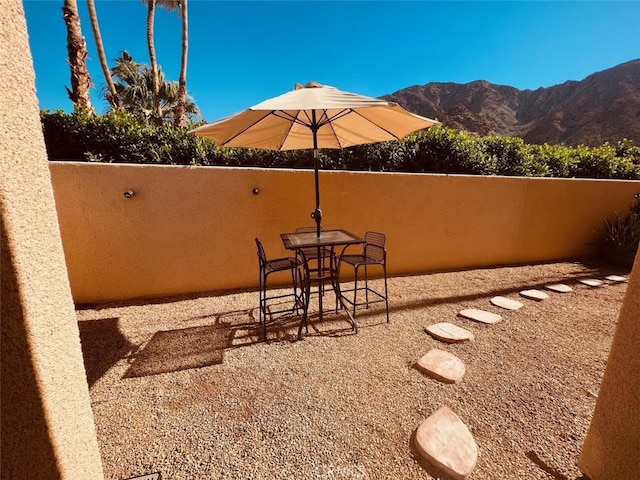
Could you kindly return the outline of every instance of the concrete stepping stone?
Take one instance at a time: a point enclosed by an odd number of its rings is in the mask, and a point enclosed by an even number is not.
[[[627,282],[628,280],[627,278],[622,276],[616,275],[610,275],[604,278],[608,279],[607,280],[615,282]]]
[[[583,284],[587,285],[591,287],[599,287],[604,285],[603,281],[599,279],[591,278],[593,279],[579,279],[578,281]]]
[[[477,309],[466,309],[459,312],[459,315],[467,319],[487,324],[494,324],[502,320],[501,316],[497,314]]]
[[[549,298],[549,295],[539,290],[535,289],[531,289],[527,290],[520,291],[520,295],[526,298],[534,300],[539,301],[545,300]]]
[[[552,291],[560,293],[568,293],[573,291],[573,289],[569,286],[565,284],[549,284],[551,285],[546,285],[545,288]]]
[[[478,449],[474,439],[468,428],[462,421],[450,408],[445,406],[438,410],[422,422],[416,431],[415,438],[416,449],[423,458],[456,480],[467,480],[475,468],[478,455]]]
[[[444,383],[457,383],[461,380],[465,373],[465,365],[458,357],[445,351],[437,349],[433,349],[419,359],[416,365],[422,372]]]
[[[496,296],[491,299],[491,303],[496,306],[510,310],[518,310],[523,307],[523,303],[504,297],[500,296]]]
[[[474,339],[474,335],[470,331],[447,322],[441,322],[429,326],[425,330],[433,337],[446,343],[458,343]]]

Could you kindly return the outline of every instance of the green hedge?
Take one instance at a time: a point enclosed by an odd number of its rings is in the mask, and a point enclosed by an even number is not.
[[[628,140],[622,140],[616,145],[605,144],[599,147],[552,145],[528,145],[520,138],[497,136],[482,136],[441,126],[434,126],[426,131],[411,135],[400,142],[388,142],[358,146],[342,150],[322,150],[321,155],[324,168],[340,170],[450,173],[484,175],[640,179],[640,148]],[[101,116],[42,111],[41,116],[46,146],[50,161],[84,161],[121,163],[311,168],[312,164],[310,151],[278,152],[240,148],[222,149],[213,142],[187,133],[187,129],[180,129],[169,125],[157,126],[143,124],[124,112],[109,113]]]

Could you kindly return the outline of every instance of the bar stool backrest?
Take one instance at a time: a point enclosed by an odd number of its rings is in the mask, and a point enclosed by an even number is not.
[[[365,242],[364,251],[364,255],[367,259],[380,262],[384,262],[386,255],[385,245],[386,241],[386,235],[378,232],[369,231],[366,232],[364,238]]]
[[[259,260],[260,267],[263,268],[267,262],[265,250],[260,240],[256,237],[255,240],[257,247],[257,253]]]

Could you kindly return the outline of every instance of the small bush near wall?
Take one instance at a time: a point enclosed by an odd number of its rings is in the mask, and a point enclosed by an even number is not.
[[[434,126],[426,131],[411,135],[399,142],[388,142],[358,146],[342,150],[322,150],[323,168],[337,170],[447,173],[486,175],[640,179],[640,148],[628,140],[622,140],[616,145],[607,144],[597,147],[554,145],[527,145],[521,138],[498,136],[485,137],[441,126]],[[181,129],[169,125],[159,126],[143,124],[124,112],[109,113],[101,116],[88,116],[84,114],[42,111],[41,116],[49,159],[55,161],[86,161],[124,163],[304,168],[311,168],[311,157],[308,151],[279,152],[242,148],[222,149],[213,142],[188,133],[188,129]]]

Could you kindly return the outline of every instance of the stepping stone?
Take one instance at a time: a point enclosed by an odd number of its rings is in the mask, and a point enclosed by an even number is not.
[[[603,286],[604,284],[603,280],[597,279],[579,279],[578,281],[583,284],[587,285],[591,287],[596,287]]]
[[[545,289],[546,288],[553,291],[560,293],[564,293],[573,292],[572,288],[567,285],[563,284],[552,284],[550,285],[546,285]]]
[[[466,425],[462,421],[450,408],[445,406],[438,410],[422,422],[416,431],[415,438],[416,449],[423,458],[457,480],[464,480],[468,479],[475,467],[478,455],[478,449],[474,439]]]
[[[433,349],[419,359],[416,365],[422,372],[444,383],[456,383],[461,380],[465,373],[465,367],[463,362],[455,356],[445,351],[437,349]]]
[[[427,332],[435,338],[447,343],[458,343],[474,339],[474,335],[470,331],[447,322],[440,322],[442,323],[433,324],[426,328]]]
[[[510,310],[517,310],[524,306],[523,304],[515,300],[500,296],[496,296],[491,299],[491,303],[496,306]]]
[[[466,309],[459,312],[459,315],[470,320],[471,320],[487,324],[494,324],[502,320],[501,316],[497,314],[477,309]]]
[[[606,277],[604,277],[608,280],[615,282],[626,282],[629,280],[625,277],[616,275],[610,275]]]
[[[526,298],[538,301],[541,301],[549,298],[549,295],[539,290],[533,289],[529,290],[524,290],[520,292],[520,296],[521,295]]]

